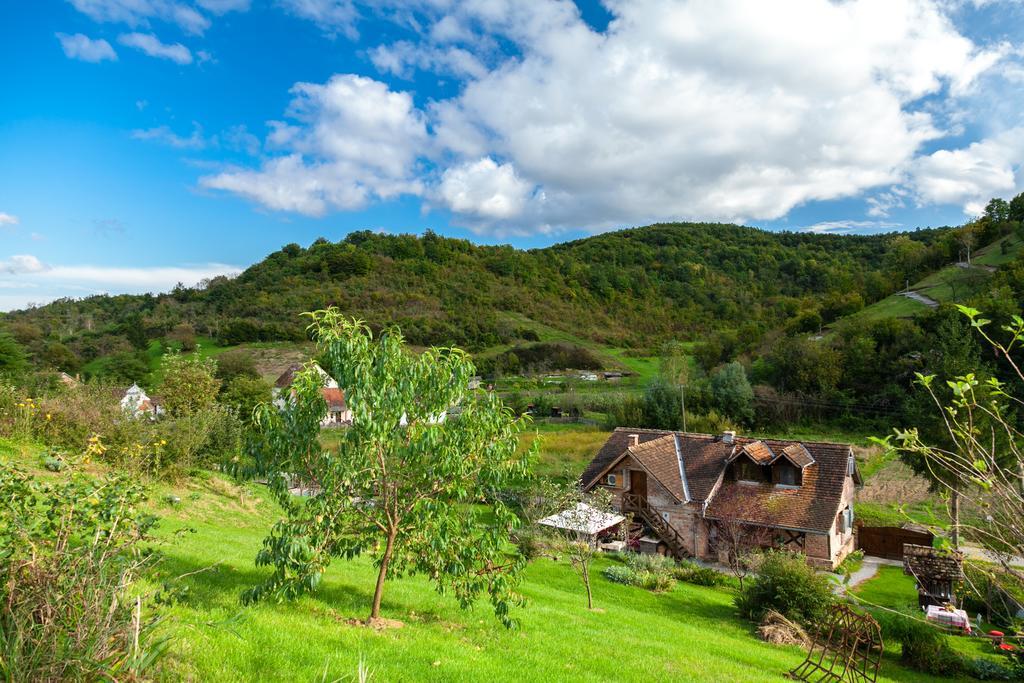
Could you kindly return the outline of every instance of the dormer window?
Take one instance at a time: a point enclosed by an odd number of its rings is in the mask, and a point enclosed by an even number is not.
[[[758,482],[764,481],[764,475],[763,468],[747,458],[740,458],[734,464],[737,479],[741,481]]]
[[[773,479],[775,484],[779,486],[791,486],[795,487],[801,485],[802,475],[801,470],[792,464],[786,461],[778,461],[772,467]]]

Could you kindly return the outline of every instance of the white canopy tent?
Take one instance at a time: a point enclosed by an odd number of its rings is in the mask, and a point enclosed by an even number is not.
[[[539,524],[592,537],[623,522],[625,517],[617,514],[603,512],[585,503],[580,502],[573,508],[539,520]]]

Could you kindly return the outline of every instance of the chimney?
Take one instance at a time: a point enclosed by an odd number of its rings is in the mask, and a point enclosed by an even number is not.
[[[633,447],[639,445],[639,434],[634,433],[628,435],[628,447]]]
[[[733,431],[724,431],[721,438],[722,442],[730,445],[734,443],[736,433]]]

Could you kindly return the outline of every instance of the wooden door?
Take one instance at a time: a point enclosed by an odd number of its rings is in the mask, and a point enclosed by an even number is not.
[[[647,476],[645,471],[630,470],[630,493],[637,496],[641,501],[647,501]]]

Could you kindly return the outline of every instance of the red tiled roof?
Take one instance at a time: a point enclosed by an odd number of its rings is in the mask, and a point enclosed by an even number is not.
[[[599,474],[628,451],[655,475],[668,490],[683,499],[683,486],[678,467],[678,458],[682,458],[691,502],[708,502],[706,515],[713,518],[727,513],[733,496],[754,497],[754,502],[743,506],[743,510],[751,510],[748,521],[764,525],[825,532],[831,528],[841,502],[847,473],[847,460],[851,452],[849,446],[842,444],[749,439],[737,436],[732,444],[725,443],[719,436],[630,428],[617,428],[582,474],[581,481],[585,487],[591,486]],[[770,484],[739,484],[723,476],[729,461],[740,452],[762,459],[770,453],[769,462],[784,456],[803,469],[801,487],[777,487]],[[640,445],[629,448],[631,434],[638,435]],[[679,447],[678,457],[675,450],[676,440]]]
[[[346,405],[343,391],[338,388],[322,388],[321,391],[323,397],[327,403],[330,411],[335,412],[346,411]]]

